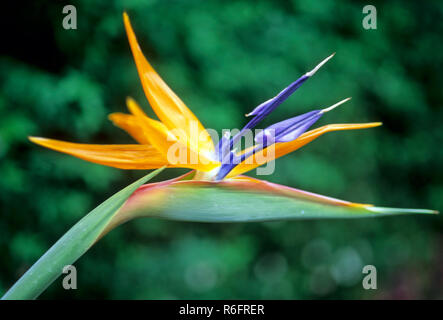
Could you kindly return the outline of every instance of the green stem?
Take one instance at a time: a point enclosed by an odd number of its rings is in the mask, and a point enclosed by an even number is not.
[[[131,184],[108,199],[97,207],[84,217],[57,241],[4,295],[1,299],[9,299],[13,300],[22,299],[35,299],[53,282],[62,274],[63,268],[67,265],[71,265],[87,251],[97,240],[115,214],[135,190],[163,170],[162,167]]]

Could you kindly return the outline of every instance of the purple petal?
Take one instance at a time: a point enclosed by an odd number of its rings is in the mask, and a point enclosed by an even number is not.
[[[328,61],[333,57],[335,53],[334,53],[319,63],[315,68],[308,72],[284,89],[276,96],[264,102],[255,108],[251,113],[247,114],[247,116],[259,116],[260,120],[262,119],[271,112],[279,105],[283,102],[303,84],[307,79],[311,77]]]
[[[268,127],[255,136],[255,141],[260,144],[265,137],[266,132],[271,132],[274,136],[275,142],[284,142],[294,140],[302,134],[320,118],[322,114],[320,110],[315,110],[306,113],[302,115],[285,120],[277,123]]]
[[[283,102],[303,84],[310,76],[304,75],[292,83],[284,89],[277,95],[275,97],[268,100],[258,106],[250,113],[246,116],[258,116],[262,119],[271,112],[278,106]]]
[[[318,113],[318,109],[298,116],[279,122],[268,127],[264,130],[259,133],[255,136],[255,142],[259,143],[263,138],[264,135],[266,131],[272,131],[276,139],[286,132],[287,132],[289,128],[293,127],[307,119]]]
[[[298,79],[283,90],[275,97],[264,102],[258,106],[250,113],[246,116],[254,116],[238,134],[231,138],[227,147],[225,144],[225,139],[221,139],[217,148],[218,157],[221,161],[222,165],[216,179],[219,180],[223,179],[237,163],[241,162],[244,158],[255,153],[260,149],[277,142],[289,141],[295,139],[308,129],[314,123],[321,117],[322,111],[314,111],[276,124],[266,129],[262,134],[257,140],[262,140],[262,143],[247,154],[238,157],[230,151],[248,129],[252,129],[270,113],[290,96],[294,92],[308,79],[312,76],[330,59],[334,56],[334,53],[321,62],[313,69]],[[238,160],[234,165],[232,160]],[[272,131],[272,136],[268,133]]]
[[[316,113],[318,114],[314,115],[300,123],[292,127],[285,133],[280,136],[277,137],[275,142],[286,142],[291,141],[296,139],[310,128],[322,115],[321,113]]]

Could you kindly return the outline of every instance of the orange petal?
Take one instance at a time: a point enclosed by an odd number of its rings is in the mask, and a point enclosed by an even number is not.
[[[292,141],[281,143],[275,143],[275,157],[271,158],[266,155],[266,149],[258,152],[254,155],[248,158],[236,167],[228,174],[227,179],[251,170],[270,161],[278,158],[296,150],[314,140],[323,134],[332,131],[347,130],[362,129],[380,126],[382,122],[373,122],[375,123],[352,124],[333,124],[320,127],[306,132],[296,139]]]
[[[37,137],[28,137],[31,141],[42,146],[61,152],[66,153],[87,161],[122,169],[150,169],[159,168],[168,164],[166,160],[153,146],[147,145],[107,145],[85,144],[73,143],[50,139]]]
[[[169,130],[178,129],[185,131],[189,146],[198,152],[214,152],[214,146],[210,136],[194,114],[190,111],[177,95],[172,91],[151,66],[143,54],[138,43],[130,22],[128,15],[124,13],[124,22],[128,38],[145,94],[152,108],[159,118],[166,126]]]
[[[147,138],[143,129],[136,117],[132,115],[120,113],[111,113],[108,117],[114,124],[129,133],[135,140],[141,144],[150,144],[149,139]]]
[[[135,118],[141,127],[150,143],[166,158],[170,145],[174,143],[178,142],[177,137],[172,134],[169,130],[162,122],[155,120],[151,118],[146,115],[135,101],[131,97],[126,100],[128,108]],[[186,149],[186,144],[182,146]]]
[[[195,169],[202,171],[210,171],[220,165],[219,162],[211,160],[200,153],[195,152],[194,149],[188,147],[184,138],[180,138],[173,134],[162,122],[152,119],[147,116],[133,99],[127,98],[127,104],[128,108],[137,119],[144,131],[145,135],[149,141],[163,156],[171,165]]]

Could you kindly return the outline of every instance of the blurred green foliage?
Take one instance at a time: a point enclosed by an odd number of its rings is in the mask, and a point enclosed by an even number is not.
[[[132,139],[105,119],[110,112],[123,111],[126,96],[133,96],[153,115],[144,97],[123,27],[122,12],[127,9],[145,55],[161,75],[208,128],[240,128],[246,121],[243,115],[274,95],[329,54],[338,52],[333,59],[264,122],[263,126],[318,107],[324,107],[351,95],[351,102],[322,118],[318,124],[349,122],[382,121],[384,126],[368,130],[327,134],[311,144],[277,161],[275,174],[260,178],[351,201],[398,207],[443,208],[442,90],[443,64],[442,27],[443,5],[440,1],[414,2],[374,2],[378,15],[378,30],[366,30],[361,27],[363,2],[309,1],[201,1],[84,0],[69,2],[77,7],[78,30],[62,29],[62,3],[37,1],[15,10],[3,10],[10,16],[2,19],[2,54],[0,58],[0,204],[0,294],[4,293],[58,238],[92,208],[145,173],[103,167],[32,145],[26,136],[34,135],[87,143],[131,143]],[[324,298],[443,298],[443,220],[441,216],[411,216],[349,221],[305,221],[245,224],[193,224],[144,219],[130,222],[113,231],[77,262],[78,290],[66,292],[58,279],[41,298],[114,298],[135,299],[194,298],[309,299]],[[378,290],[369,291],[362,289],[362,265],[374,264],[378,271]],[[172,178],[186,170],[170,169],[162,173],[158,179]]]

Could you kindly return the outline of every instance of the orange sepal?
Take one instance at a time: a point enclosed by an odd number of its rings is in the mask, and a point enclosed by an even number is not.
[[[124,12],[124,23],[130,45],[142,84],[146,96],[151,106],[158,117],[166,126],[169,130],[177,129],[182,130],[187,138],[187,143],[195,152],[214,153],[214,147],[212,139],[198,119],[172,90],[168,86],[151,66],[144,56],[138,43],[130,22],[128,15]],[[195,126],[197,134],[192,132]],[[197,139],[191,139],[194,135]]]
[[[99,164],[105,165],[122,169],[152,169],[159,168],[168,164],[165,158],[151,145],[131,145],[133,144],[111,145],[83,144],[67,142],[58,140],[36,137],[29,137],[30,141],[45,147],[77,157],[81,159]]]

